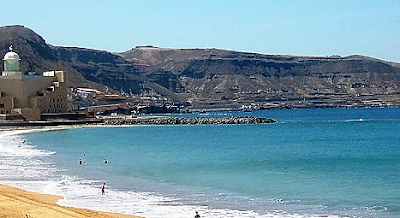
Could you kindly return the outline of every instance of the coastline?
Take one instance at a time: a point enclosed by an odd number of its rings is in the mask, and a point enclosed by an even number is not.
[[[18,218],[28,216],[29,218],[48,217],[74,218],[87,217],[124,218],[144,218],[139,216],[123,214],[112,212],[99,211],[98,209],[88,209],[84,207],[68,206],[63,206],[61,202],[64,198],[56,195],[22,186],[15,185],[13,182],[9,183],[0,182],[0,217]],[[63,125],[30,125],[26,126],[20,125],[1,125],[0,130],[0,137],[5,137],[13,135],[25,134],[31,132],[56,131],[74,128],[107,127],[126,125],[128,126],[137,125],[162,125],[185,124],[234,124],[257,123],[273,123],[274,121],[270,119],[255,118],[251,117],[225,118],[202,118],[182,119],[167,117],[147,117],[138,119],[134,122],[130,119],[112,119],[102,123],[63,123]]]
[[[8,184],[0,183],[0,217],[14,218],[20,218],[28,215],[29,218],[48,217],[73,218],[88,217],[123,218],[144,218],[138,216],[107,212],[93,210],[89,209],[64,206],[59,205],[59,201],[64,197],[29,190],[29,189],[18,187],[12,184]],[[83,126],[81,125],[69,125],[67,126],[36,127],[18,127],[16,128],[8,127],[0,129],[0,137],[6,137],[12,135],[16,135],[34,131],[53,131],[62,130],[70,128],[78,128]]]
[[[95,211],[93,210],[77,208],[61,206],[57,204],[58,200],[62,199],[62,197],[51,195],[32,192],[10,186],[0,184],[0,217],[17,218],[25,217],[26,214],[30,218],[47,217],[70,218],[96,217],[113,218],[140,218],[139,216],[127,215],[114,213]]]
[[[305,207],[300,201],[294,202],[293,197],[296,201],[296,195],[292,195],[293,191],[289,191],[287,196],[281,196],[263,201],[254,200],[260,207],[248,207],[252,210],[247,211],[246,202],[236,205],[237,200],[233,199],[233,203],[226,198],[219,201],[204,201],[203,196],[214,196],[203,190],[197,193],[192,191],[188,193],[191,198],[153,198],[153,193],[144,193],[149,195],[142,195],[138,192],[148,189],[142,189],[139,182],[132,185],[135,189],[125,186],[115,186],[117,180],[111,181],[106,181],[109,186],[110,193],[107,193],[107,198],[97,198],[99,195],[99,185],[105,177],[102,175],[93,180],[90,179],[94,177],[80,177],[76,180],[69,178],[60,177],[56,182],[48,184],[46,180],[39,180],[47,177],[40,177],[37,183],[30,180],[18,180],[11,177],[11,179],[0,180],[0,184],[10,185],[16,187],[35,192],[48,194],[65,197],[62,199],[58,198],[58,202],[56,204],[68,207],[86,208],[91,210],[100,211],[106,211],[116,213],[122,213],[146,217],[165,217],[170,218],[183,217],[187,217],[188,213],[192,213],[198,210],[203,217],[262,217],[266,216],[271,217],[318,217],[323,216],[335,218],[340,217],[345,214],[356,215],[368,217],[396,217],[396,196],[394,196],[392,201],[374,206],[376,202],[370,199],[368,190],[364,191],[356,189],[357,193],[364,193],[369,199],[365,198],[359,199],[367,203],[359,203],[357,199],[353,199],[344,195],[338,200],[344,200],[339,203],[335,204],[335,208],[332,208],[330,202],[324,204],[322,210],[320,205],[311,204],[310,210],[306,211],[300,207],[309,208],[308,203]],[[229,141],[228,139],[244,135],[251,136],[251,142],[260,143],[260,149],[269,146],[267,142],[271,140],[273,145],[279,142],[283,134],[289,138],[283,141],[298,142],[304,144],[309,142],[307,137],[301,140],[303,134],[298,134],[298,132],[318,136],[315,141],[320,141],[326,144],[326,140],[317,140],[325,134],[318,133],[337,132],[340,136],[343,134],[342,130],[335,127],[343,127],[347,130],[357,129],[371,126],[375,128],[364,128],[371,130],[378,129],[377,126],[381,127],[388,126],[388,129],[380,128],[383,131],[378,133],[380,137],[391,138],[390,134],[396,129],[391,126],[399,120],[398,114],[398,110],[369,109],[345,110],[341,109],[329,110],[315,110],[311,111],[301,110],[286,112],[288,111],[277,111],[266,113],[267,116],[271,116],[280,121],[278,125],[242,125],[244,126],[235,125],[231,127],[227,125],[191,126],[164,127],[160,126],[146,126],[129,129],[125,128],[132,125],[75,125],[59,127],[50,127],[46,128],[42,127],[32,130],[32,127],[24,128],[20,128],[15,131],[0,131],[0,137],[3,133],[1,144],[5,145],[1,151],[4,152],[8,149],[15,153],[7,152],[13,155],[27,157],[27,155],[22,155],[26,151],[24,146],[32,146],[35,152],[46,152],[45,153],[57,152],[57,155],[62,153],[63,150],[50,149],[52,144],[57,142],[51,142],[48,147],[45,142],[37,140],[35,137],[24,137],[25,133],[31,131],[51,131],[49,132],[43,132],[43,135],[52,135],[54,134],[50,132],[55,131],[54,135],[78,136],[81,128],[82,132],[93,131],[97,134],[82,134],[82,136],[101,135],[105,135],[103,128],[110,128],[110,132],[114,131],[119,132],[131,133],[147,140],[152,138],[142,133],[146,132],[150,132],[154,130],[163,130],[162,138],[167,142],[171,142],[166,145],[176,145],[179,141],[169,139],[182,137],[181,133],[192,132],[186,130],[197,130],[193,133],[197,135],[202,135],[201,129],[204,129],[218,133],[214,135],[206,134],[211,137],[206,141],[214,141],[211,145],[215,143],[214,139],[219,135],[217,130],[236,129],[235,134],[228,134],[233,137],[224,137]],[[67,155],[72,161],[77,161],[76,157],[81,156],[83,151],[90,156],[95,154],[90,152],[97,150],[90,147],[83,149],[78,148],[80,143],[73,143],[77,148],[75,154]],[[128,159],[124,156],[118,155],[112,156],[107,153],[106,157],[112,163],[106,167],[114,166],[117,157],[124,161]],[[150,144],[156,145],[161,139],[151,143],[143,143],[144,141],[129,139],[130,142],[135,141],[144,148],[148,148]],[[181,189],[170,188],[165,186],[156,189],[165,191],[167,197],[171,196],[168,191],[171,189],[173,194]],[[3,176],[7,175],[6,171],[11,171],[11,175],[14,167],[4,167],[8,164],[0,165],[0,170]],[[196,154],[202,154],[204,159],[205,150],[203,145],[192,153]],[[315,198],[324,200],[323,195],[319,196],[319,192],[312,193],[311,199]],[[279,190],[280,182],[283,180],[274,179],[277,183],[273,190]],[[177,137],[167,138],[163,138],[171,133],[176,133]],[[323,179],[327,182],[331,181],[329,174],[327,177],[323,176],[317,178],[327,178]],[[291,133],[285,131],[290,128],[296,137],[291,138]],[[59,187],[65,188],[69,184],[70,189],[60,191]],[[274,176],[277,171],[271,170],[272,174],[266,175],[269,177]],[[246,184],[257,184],[252,176],[251,182]],[[10,137],[8,135],[15,134],[22,133],[22,135]],[[105,143],[111,146],[116,143],[112,141]],[[388,199],[384,196],[391,196],[381,193],[382,199]],[[28,161],[28,165],[19,165],[22,167],[31,165],[32,161]],[[283,144],[278,144],[275,148],[280,149]],[[95,162],[85,158],[88,164]],[[315,148],[319,149],[322,144],[316,144]],[[389,185],[387,190],[396,189]],[[243,134],[241,133],[247,129],[256,131],[247,131]],[[2,217],[2,208],[0,208],[0,218]],[[190,158],[197,155],[185,155]],[[345,141],[346,146],[352,141]],[[216,199],[226,196],[218,195]],[[64,129],[72,129],[65,131],[57,131]],[[26,143],[22,144],[23,139],[26,139]],[[268,147],[268,152],[273,151],[273,146],[272,150]],[[149,198],[143,198],[148,196],[152,197],[149,202]],[[196,145],[187,150],[193,150]],[[265,185],[275,185],[269,182]],[[208,204],[203,204],[203,202],[213,202]],[[81,184],[81,178],[86,178],[90,180],[83,179]],[[88,190],[82,189],[82,187],[89,188]],[[285,189],[280,193],[286,193]],[[128,194],[126,190],[132,190]],[[172,195],[181,197],[178,192],[177,195]],[[337,211],[336,206],[341,208]],[[363,123],[358,120],[362,118]],[[283,131],[272,131],[274,130],[285,130]],[[375,134],[368,134],[368,137]],[[103,149],[110,149],[107,146]],[[189,176],[192,176],[190,169]],[[70,131],[74,133],[66,134]],[[42,135],[42,133],[32,135]],[[260,139],[255,137],[260,135]],[[54,154],[49,154],[50,158]],[[135,160],[139,156],[134,156]],[[11,166],[16,166],[19,164],[14,164]],[[346,210],[350,207],[354,209]],[[344,144],[342,141],[337,143]],[[313,133],[308,132],[311,129]],[[180,148],[179,152],[184,150]],[[393,151],[389,153],[396,154]],[[21,147],[16,148],[19,144]],[[82,172],[86,173],[87,169]],[[373,145],[375,143],[367,143]],[[251,154],[256,156],[254,152]],[[50,163],[46,161],[42,163]],[[378,172],[386,172],[382,170]],[[201,145],[205,144],[202,141]],[[225,148],[224,151],[229,151]],[[128,154],[130,152],[123,152]],[[148,160],[146,156],[144,159]],[[103,159],[100,158],[101,163]],[[121,187],[126,188],[122,190]],[[225,182],[220,184],[226,184]],[[242,141],[247,142],[247,140]],[[142,161],[137,162],[142,163]]]

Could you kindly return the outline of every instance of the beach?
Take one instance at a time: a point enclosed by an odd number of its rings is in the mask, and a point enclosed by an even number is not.
[[[126,125],[76,126],[0,131],[0,183],[7,186],[0,186],[0,217],[50,217],[129,217],[138,216],[150,218],[178,218],[193,217],[197,210],[202,217],[229,218],[316,218],[320,217],[339,218],[359,217],[366,218],[396,218],[400,213],[398,192],[399,164],[398,136],[400,116],[398,108],[295,110],[254,111],[249,114],[256,117],[273,117],[277,124],[205,125]],[[227,115],[217,112],[201,115],[210,117]],[[102,183],[106,184],[105,196],[101,193]],[[98,211],[107,211],[115,214],[106,215]],[[239,111],[232,116],[244,116]],[[28,191],[45,194],[32,194]]]
[[[40,194],[5,185],[0,185],[0,217],[15,218],[21,218],[27,215],[30,218],[51,217],[64,218],[96,217],[111,218],[137,218],[137,216],[133,216],[114,213],[109,213],[77,208],[60,206],[55,203],[62,197],[44,194]]]

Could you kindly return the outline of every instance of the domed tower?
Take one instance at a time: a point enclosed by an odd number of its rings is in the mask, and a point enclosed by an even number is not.
[[[6,53],[3,59],[4,63],[4,70],[0,79],[0,119],[21,119],[29,121],[41,119],[42,114],[52,114],[65,113],[68,111],[67,88],[63,71],[51,71],[43,72],[42,75],[34,74],[30,74],[24,75],[21,70],[20,64],[21,60],[18,54],[14,52],[12,46],[10,46],[10,51]]]
[[[3,59],[4,63],[4,67],[3,76],[14,75],[22,74],[20,70],[20,62],[21,60],[19,56],[16,52],[13,51],[12,44],[9,49],[11,50],[7,53],[5,55]]]

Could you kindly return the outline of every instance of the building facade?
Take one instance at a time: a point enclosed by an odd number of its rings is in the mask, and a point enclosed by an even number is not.
[[[0,119],[6,120],[13,119],[20,119],[30,121],[40,120],[42,114],[59,113],[66,113],[68,109],[67,94],[67,86],[64,71],[52,71],[44,72],[40,75],[33,73],[24,74],[20,68],[20,62],[21,60],[18,54],[12,50],[12,46],[10,46],[10,51],[6,53],[3,59],[4,63],[4,70],[0,78]]]

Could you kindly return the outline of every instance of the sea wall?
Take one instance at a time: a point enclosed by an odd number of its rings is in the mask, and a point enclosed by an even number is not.
[[[276,121],[268,118],[252,117],[200,117],[190,118],[184,117],[186,118],[178,117],[140,117],[136,118],[126,119],[120,118],[104,119],[104,124],[109,125],[174,125],[197,124],[245,124],[266,123],[275,123]]]

